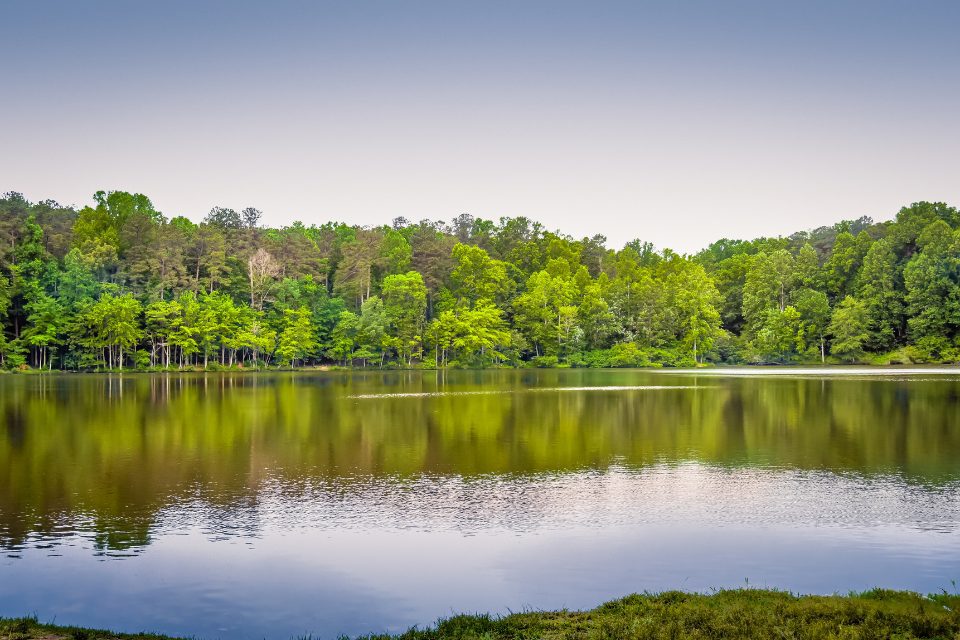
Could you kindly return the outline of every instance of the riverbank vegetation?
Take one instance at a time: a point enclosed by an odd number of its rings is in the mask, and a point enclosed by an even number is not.
[[[670,592],[654,595],[634,595],[602,605],[592,611],[525,612],[499,618],[486,615],[459,615],[439,622],[436,626],[421,630],[414,629],[399,635],[370,635],[362,640],[490,640],[524,638],[555,640],[591,638],[615,640],[684,638],[689,639],[767,639],[771,638],[844,639],[898,638],[902,640],[923,639],[949,640],[960,636],[960,596],[943,594],[925,597],[913,593],[878,590],[846,596],[798,596],[776,591],[745,589],[720,591],[711,595]],[[145,639],[162,640],[162,636],[121,634],[41,624],[29,619],[0,620],[0,637],[11,640],[43,640]]]
[[[235,368],[329,364],[384,367],[585,366],[591,367],[692,366],[707,363],[871,362],[876,364],[960,361],[960,211],[944,204],[921,202],[901,209],[892,222],[863,218],[784,237],[718,241],[689,257],[636,240],[619,249],[609,248],[603,236],[574,240],[522,217],[488,221],[463,214],[449,223],[396,219],[391,226],[367,228],[338,223],[262,228],[258,209],[213,208],[199,224],[183,216],[164,216],[145,195],[100,191],[91,206],[76,209],[48,201],[31,203],[15,192],[0,198],[0,367],[8,369],[71,370]]]

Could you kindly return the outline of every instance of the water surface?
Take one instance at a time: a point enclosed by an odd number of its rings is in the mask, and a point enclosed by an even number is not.
[[[933,592],[960,579],[960,371],[949,369],[739,369],[698,371],[502,371],[82,376],[2,376],[0,390],[0,615],[36,614],[62,623],[216,637],[277,638],[397,631],[456,612],[588,607],[635,591],[673,589],[704,590],[748,584],[821,594],[882,586]]]

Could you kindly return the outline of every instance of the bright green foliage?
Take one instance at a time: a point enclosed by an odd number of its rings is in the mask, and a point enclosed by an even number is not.
[[[176,333],[181,326],[183,319],[183,310],[178,301],[158,301],[150,304],[146,307],[144,315],[146,331],[146,336],[151,346],[151,366],[155,366],[159,363],[166,367],[170,366],[172,362],[171,358],[174,344],[173,340]]]
[[[866,305],[862,302],[850,296],[846,296],[834,310],[828,332],[833,336],[831,344],[832,352],[841,358],[855,360],[863,354],[865,344],[869,338],[868,327],[869,318]]]
[[[516,326],[534,348],[535,356],[546,355],[561,356],[571,339],[571,334],[578,309],[573,305],[576,289],[572,279],[562,273],[553,276],[546,270],[531,275],[526,284],[526,291],[518,296],[514,302],[514,321]],[[566,265],[565,261],[557,264]]]
[[[767,254],[761,253],[754,256],[746,273],[742,292],[743,308],[743,317],[745,324],[745,331],[748,335],[755,336],[767,321],[770,310],[782,311],[784,307],[780,306],[780,297],[781,287],[773,267],[773,262]]]
[[[85,344],[90,348],[101,352],[105,366],[111,369],[115,367],[122,369],[125,361],[125,351],[129,354],[143,334],[139,324],[139,317],[142,310],[142,304],[130,294],[115,296],[106,292],[94,304],[84,311],[81,321],[85,327]]]
[[[265,324],[261,314],[250,310],[244,310],[244,318],[240,331],[228,343],[233,350],[232,354],[240,353],[242,358],[249,354],[249,363],[256,367],[262,360],[265,364],[269,364],[273,352],[277,344],[277,335],[275,330]]]
[[[14,262],[19,265],[25,273],[36,275],[40,272],[45,252],[43,245],[43,230],[36,222],[35,217],[31,215],[25,222],[22,236],[14,251]]]
[[[751,343],[756,358],[762,362],[787,362],[795,358],[798,352],[803,346],[801,331],[801,316],[798,310],[792,306],[787,306],[782,311],[777,308],[769,308],[757,327],[756,334]]]
[[[617,367],[636,367],[649,366],[651,362],[647,354],[642,351],[635,343],[621,343],[613,346],[609,351],[608,360],[604,362],[604,366]]]
[[[680,332],[680,342],[691,354],[695,363],[700,361],[702,353],[709,350],[720,333],[720,315],[716,307],[719,300],[719,295],[713,282],[699,264],[686,263],[673,284],[675,292],[674,299],[674,306],[678,315]]]
[[[805,243],[801,248],[798,253],[794,263],[794,278],[796,285],[813,289],[819,287],[821,274],[819,262],[819,257],[816,251],[809,243]]]
[[[28,326],[22,334],[22,338],[26,344],[30,346],[35,353],[34,362],[38,368],[52,368],[51,349],[61,342],[61,334],[65,325],[64,310],[58,300],[48,295],[34,282],[29,288],[26,298],[25,308],[28,314],[27,319]]]
[[[100,289],[100,284],[94,276],[95,266],[79,249],[74,248],[64,257],[63,266],[59,279],[59,298],[66,306],[74,306],[83,300],[92,300],[96,298]]]
[[[361,360],[366,364],[368,360],[377,359],[382,362],[388,350],[396,346],[395,342],[388,331],[388,318],[381,298],[374,296],[364,301],[359,318],[357,338],[358,344],[357,350],[352,354],[352,358]]]
[[[575,240],[522,217],[487,221],[463,213],[450,223],[396,219],[391,226],[368,228],[338,223],[260,229],[258,209],[215,207],[197,224],[182,216],[166,219],[142,194],[97,192],[93,204],[78,211],[49,202],[32,204],[15,192],[0,197],[0,367],[86,370],[127,367],[198,368],[338,363],[366,366],[486,366],[504,362],[518,366],[693,366],[712,363],[828,361],[831,357],[852,360],[889,351],[909,361],[960,361],[960,212],[944,204],[920,202],[901,209],[894,221],[879,224],[866,217],[777,238],[717,241],[691,258],[635,239],[616,252],[601,235]],[[851,316],[866,323],[863,331],[849,331]],[[853,295],[864,317],[842,302]],[[310,326],[310,340],[293,340]]]
[[[277,354],[281,362],[294,366],[312,353],[317,348],[316,333],[309,310],[304,308],[294,310],[288,309],[284,311],[284,328],[279,337],[279,343],[277,349]]]
[[[821,362],[825,361],[826,347],[826,335],[831,315],[828,297],[824,292],[808,288],[801,288],[793,292],[794,307],[799,314],[800,324],[797,336],[797,347],[801,354],[812,350],[819,355]]]
[[[199,301],[200,312],[193,326],[198,343],[203,354],[203,364],[207,367],[211,353],[219,352],[219,360],[223,363],[225,351],[232,336],[236,335],[240,329],[241,309],[236,306],[232,298],[220,292],[202,295]]]
[[[354,312],[343,310],[333,330],[328,351],[329,357],[346,364],[350,361],[356,347],[359,330],[359,318]]]
[[[604,294],[609,287],[608,278],[602,273],[596,282],[592,281],[583,288],[579,305],[577,311],[578,321],[583,333],[584,347],[588,350],[602,348],[610,334],[614,331],[616,324],[616,319]]]
[[[388,276],[383,280],[382,289],[385,312],[389,322],[392,335],[396,338],[399,357],[410,364],[414,355],[420,352],[423,332],[426,322],[427,298],[427,290],[421,275],[413,270],[407,273]]]
[[[199,350],[197,339],[198,331],[197,327],[200,313],[200,304],[197,299],[196,294],[191,291],[184,291],[177,302],[181,317],[175,324],[169,338],[170,344],[177,349],[179,357],[179,365],[182,369],[190,360]]]
[[[484,366],[504,360],[503,348],[509,344],[510,334],[499,308],[488,302],[482,302],[472,309],[460,307],[456,309],[442,312],[431,324],[428,330],[428,335],[435,346],[439,366],[445,366],[451,360],[455,360],[464,365],[475,366]]]
[[[385,229],[382,248],[382,259],[380,262],[387,274],[396,274],[401,273],[408,269],[411,263],[412,253],[411,247],[404,235],[397,231],[392,229]]]
[[[459,243],[453,247],[452,253],[455,264],[451,277],[454,292],[460,300],[472,306],[481,301],[495,301],[509,289],[506,267],[502,262],[491,259],[488,253],[479,247]]]

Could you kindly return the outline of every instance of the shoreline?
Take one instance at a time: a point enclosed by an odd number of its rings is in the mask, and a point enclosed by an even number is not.
[[[708,364],[695,367],[640,366],[636,367],[575,367],[569,366],[547,367],[524,366],[468,367],[346,367],[338,365],[325,365],[291,368],[287,367],[265,368],[238,368],[234,367],[166,369],[161,368],[98,370],[45,369],[0,370],[0,375],[41,376],[62,374],[71,375],[180,374],[215,374],[220,373],[243,374],[298,373],[353,373],[481,371],[634,371],[676,373],[700,372],[705,373],[716,373],[765,372],[773,375],[800,372],[819,373],[825,371],[847,372],[896,371],[907,373],[960,373],[960,363],[947,362],[939,363],[818,363],[791,363],[749,364]]]
[[[796,595],[783,591],[745,588],[719,591],[709,594],[669,591],[656,594],[634,594],[585,611],[528,611],[499,617],[486,614],[459,614],[422,629],[413,628],[400,634],[374,634],[356,636],[354,640],[504,640],[516,638],[540,638],[547,640],[590,638],[617,640],[636,638],[761,638],[780,637],[829,638],[960,638],[960,592],[923,595],[913,592],[878,589],[845,595]],[[146,632],[127,633],[41,623],[35,618],[0,618],[0,637],[4,640],[175,640],[174,636]]]

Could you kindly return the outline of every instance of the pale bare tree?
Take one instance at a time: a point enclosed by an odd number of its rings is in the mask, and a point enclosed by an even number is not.
[[[261,247],[248,259],[248,270],[250,285],[251,307],[259,310],[263,310],[264,303],[272,285],[280,272],[279,265],[272,255]]]

